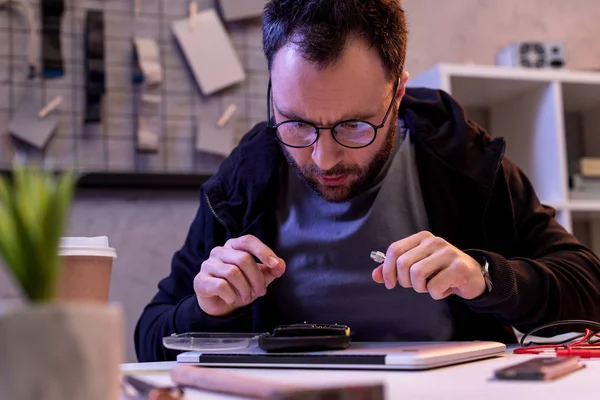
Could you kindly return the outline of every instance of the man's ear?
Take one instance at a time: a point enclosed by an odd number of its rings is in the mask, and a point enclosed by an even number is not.
[[[398,102],[399,100],[400,102],[406,92],[406,86],[410,75],[407,71],[403,71],[399,80],[398,90],[396,94]]]

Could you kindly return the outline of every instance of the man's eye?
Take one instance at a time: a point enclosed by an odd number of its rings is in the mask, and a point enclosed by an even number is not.
[[[295,121],[290,123],[289,122],[289,127],[292,129],[300,131],[312,131],[312,129],[311,125],[308,124],[303,122]]]
[[[357,121],[357,122],[350,121],[342,124],[339,126],[344,130],[350,131],[353,130],[360,130],[364,128],[365,126],[365,124]]]

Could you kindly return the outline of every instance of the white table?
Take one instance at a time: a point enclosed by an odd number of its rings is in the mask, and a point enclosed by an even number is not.
[[[537,356],[531,355],[514,355],[509,349],[505,356],[426,371],[364,371],[285,369],[245,369],[233,368],[228,370],[234,373],[276,380],[280,382],[299,383],[332,384],[350,382],[355,383],[370,382],[382,382],[385,386],[386,399],[441,399],[514,400],[521,399],[530,400],[555,399],[566,400],[596,397],[600,378],[600,358],[583,360],[587,367],[551,382],[514,382],[493,380],[493,370]],[[123,373],[137,375],[150,382],[160,384],[172,384],[168,372],[176,363],[160,363],[122,364]],[[202,399],[206,400],[229,399],[241,399],[237,397],[198,391],[186,390],[186,400]]]

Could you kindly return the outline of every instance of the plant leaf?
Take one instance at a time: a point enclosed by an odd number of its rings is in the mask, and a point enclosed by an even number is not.
[[[15,238],[15,232],[14,221],[10,216],[5,202],[0,202],[0,254],[9,269],[17,280],[21,279],[24,272],[20,263],[16,262],[18,256],[17,245]],[[7,183],[0,180],[0,186]]]
[[[13,171],[13,185],[9,185],[6,179],[0,178],[0,255],[30,301],[37,302],[50,300],[55,296],[61,265],[58,253],[59,242],[65,228],[67,215],[72,203],[76,180],[73,173],[66,173],[59,179],[54,178],[52,174],[35,167],[26,168],[17,165]]]

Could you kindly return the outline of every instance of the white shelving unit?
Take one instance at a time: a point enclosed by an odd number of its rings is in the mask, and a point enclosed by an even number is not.
[[[410,79],[409,86],[441,89],[451,94],[466,110],[469,117],[482,126],[494,137],[503,136],[507,143],[507,154],[528,176],[542,202],[557,209],[557,219],[564,227],[600,254],[600,198],[578,198],[570,189],[569,180],[572,173],[578,170],[579,159],[583,156],[600,157],[600,72],[593,72],[562,70],[541,70],[473,65],[439,64]]]

